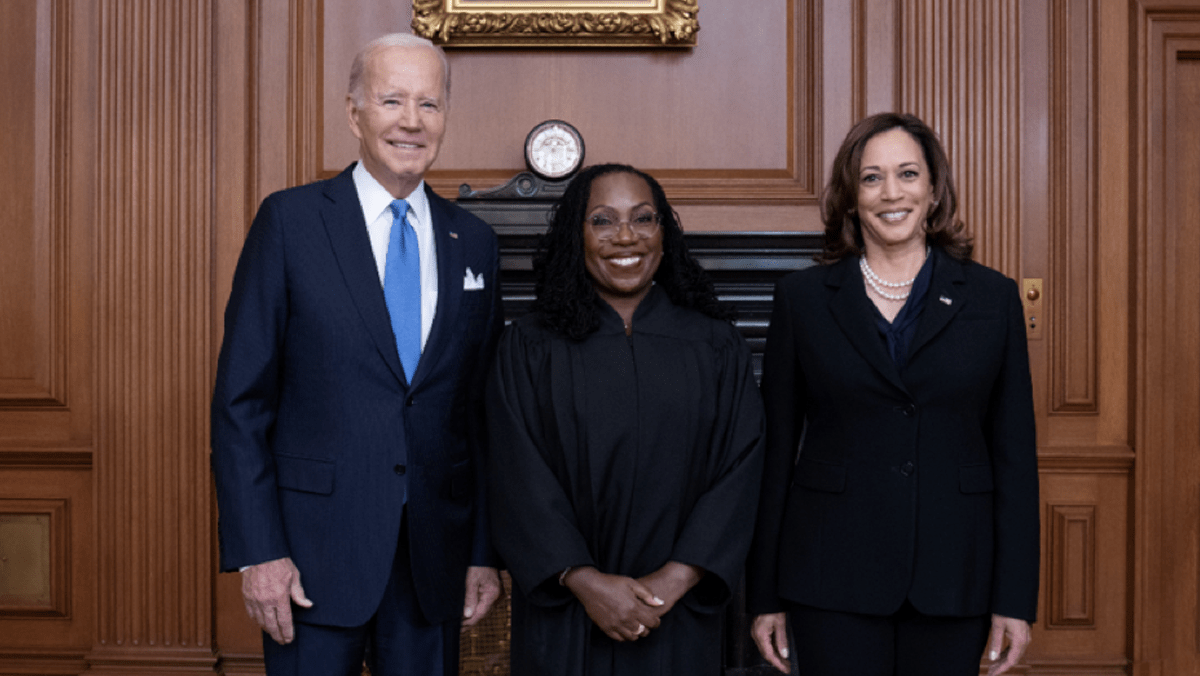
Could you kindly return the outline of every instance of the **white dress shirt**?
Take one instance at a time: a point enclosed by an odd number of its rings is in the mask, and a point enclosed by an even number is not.
[[[421,301],[421,347],[423,352],[432,327],[437,305],[438,281],[436,246],[429,203],[424,189],[425,185],[423,181],[406,198],[409,208],[407,217],[417,236],[420,259]],[[353,169],[352,175],[366,224],[381,286],[384,282],[388,246],[393,217],[390,205],[394,198],[365,168],[360,160]]]

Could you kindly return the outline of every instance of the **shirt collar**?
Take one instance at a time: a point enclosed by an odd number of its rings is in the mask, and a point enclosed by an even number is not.
[[[353,169],[352,175],[364,215],[364,220],[368,225],[378,219],[395,198],[365,169],[363,164],[360,160]],[[427,223],[429,210],[428,199],[424,189],[425,185],[423,179],[414,190],[405,198],[409,205],[410,211],[422,224]]]

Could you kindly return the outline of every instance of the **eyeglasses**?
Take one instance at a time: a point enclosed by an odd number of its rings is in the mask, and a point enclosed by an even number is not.
[[[615,214],[602,212],[588,217],[586,221],[598,239],[603,240],[610,240],[617,236],[623,223],[628,224],[631,231],[636,238],[641,239],[653,236],[658,230],[661,223],[661,214],[651,211],[645,211],[634,214],[628,219],[618,219]]]

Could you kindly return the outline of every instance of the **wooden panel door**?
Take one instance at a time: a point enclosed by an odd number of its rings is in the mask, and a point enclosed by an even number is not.
[[[1139,459],[1136,492],[1133,673],[1142,676],[1197,673],[1200,668],[1200,370],[1200,118],[1195,114],[1200,108],[1200,3],[1144,3],[1138,4],[1139,66],[1139,101],[1136,246],[1138,250],[1136,274],[1136,445]]]

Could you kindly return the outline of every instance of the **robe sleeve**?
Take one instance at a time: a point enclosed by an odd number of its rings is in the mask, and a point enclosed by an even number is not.
[[[717,409],[724,415],[715,424],[708,454],[709,482],[688,516],[672,553],[673,560],[703,568],[707,573],[683,602],[696,611],[715,612],[730,598],[740,579],[753,532],[762,472],[764,437],[764,413],[760,394],[754,378],[752,357],[748,346],[732,326],[727,326],[728,334],[720,337],[717,349],[718,375]]]
[[[501,337],[487,391],[487,415],[489,439],[489,500],[493,543],[517,584],[531,603],[550,606],[566,603],[575,597],[557,582],[564,568],[596,565],[578,526],[570,500],[547,459],[548,446],[543,436],[542,412],[538,394],[548,383],[539,382],[538,374],[543,371],[551,348],[547,341],[525,336],[519,324],[513,323]]]

